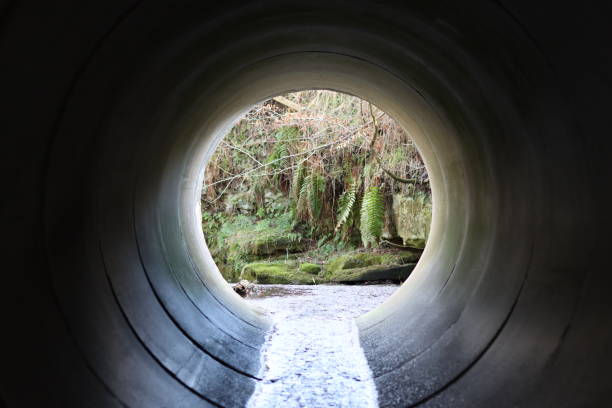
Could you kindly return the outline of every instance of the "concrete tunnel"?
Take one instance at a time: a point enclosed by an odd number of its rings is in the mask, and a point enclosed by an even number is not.
[[[197,208],[204,165],[223,133],[253,104],[287,91],[325,87],[366,98],[395,117],[415,140],[428,167],[434,198],[434,217],[427,248],[412,276],[384,305],[358,319],[361,341],[375,378],[380,407],[606,407],[612,395],[612,279],[609,268],[610,230],[612,52],[608,2],[567,3],[514,0],[453,2],[295,1],[222,2],[109,0],[94,2],[0,2],[0,38],[3,157],[4,269],[1,288],[2,313],[0,403],[1,407],[240,407],[247,403],[257,380],[262,342],[271,323],[235,295],[218,273],[204,243]]]

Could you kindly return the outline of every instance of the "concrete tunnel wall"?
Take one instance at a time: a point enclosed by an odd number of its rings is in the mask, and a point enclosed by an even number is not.
[[[205,247],[196,210],[203,165],[224,131],[252,104],[288,90],[328,88],[364,96],[397,118],[416,141],[429,169],[434,197],[434,221],[426,251],[413,275],[383,306],[358,319],[362,344],[375,377],[381,406],[474,407],[607,407],[612,385],[607,373],[612,362],[612,305],[606,256],[609,251],[610,117],[611,72],[610,30],[604,4],[555,5],[519,1],[417,2],[396,5],[364,2],[228,2],[211,6],[198,1],[152,2],[6,2],[0,9],[1,80],[5,232],[7,265],[2,283],[2,356],[0,407],[144,407],[243,406],[253,391],[260,364],[259,350],[270,323],[227,289]]]

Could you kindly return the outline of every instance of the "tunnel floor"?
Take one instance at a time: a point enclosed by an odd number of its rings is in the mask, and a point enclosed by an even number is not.
[[[394,285],[344,286],[330,285],[307,286],[288,285],[261,285],[255,298],[248,300],[251,304],[266,310],[274,323],[274,327],[267,337],[262,356],[263,360],[262,379],[248,404],[248,408],[279,407],[340,407],[373,408],[378,406],[377,395],[372,375],[360,345],[357,328],[353,319],[358,316],[371,310],[380,304],[398,288]]]

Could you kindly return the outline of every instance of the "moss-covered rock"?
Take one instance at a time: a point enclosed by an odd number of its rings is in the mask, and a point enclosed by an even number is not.
[[[249,239],[245,239],[241,244],[242,249],[244,250],[246,254],[259,256],[266,255],[271,255],[279,252],[283,252],[287,251],[292,252],[300,250],[302,246],[300,239],[292,239],[286,236],[270,235],[256,235]]]
[[[270,263],[252,263],[244,266],[241,273],[240,278],[255,282],[262,284],[313,284],[322,282],[319,277],[301,271],[296,263],[278,262]]]
[[[261,284],[316,284],[329,282],[342,283],[356,283],[372,281],[393,281],[397,282],[405,280],[409,275],[420,256],[420,251],[399,251],[391,253],[382,253],[354,252],[331,259],[325,266],[307,262],[301,263],[295,260],[256,262],[248,263],[242,268],[239,279],[244,279]]]
[[[368,253],[351,253],[330,259],[327,265],[327,270],[330,274],[334,274],[341,270],[363,267],[380,264],[380,255]]]
[[[404,245],[414,248],[425,249],[426,239],[422,238],[416,238],[412,237],[414,238],[408,238],[404,239]]]
[[[322,269],[320,265],[315,264],[305,262],[307,263],[302,263],[299,268],[300,271],[306,273],[314,275],[317,275],[321,270]]]
[[[396,264],[401,265],[418,262],[423,251],[413,250],[403,250],[395,253],[384,254],[380,255],[380,265],[387,265]]]
[[[328,275],[334,275],[343,270],[368,267],[378,265],[400,265],[417,262],[420,257],[420,251],[415,251],[405,250],[394,253],[387,253],[379,254],[363,252],[352,253],[331,259],[327,265],[326,270],[329,272]]]
[[[343,283],[359,283],[377,281],[385,281],[402,282],[406,280],[416,265],[414,262],[409,264],[401,265],[378,265],[349,269],[345,269],[338,272],[330,277],[330,282]]]
[[[302,251],[304,246],[302,240],[302,234],[294,229],[294,220],[290,213],[286,212],[279,215],[270,215],[263,218],[251,215],[240,215],[229,217],[215,217],[208,215],[202,227],[206,226],[207,242],[212,255],[216,261],[223,276],[228,280],[233,282],[237,280],[244,265],[250,263],[260,261],[269,261],[280,256],[284,259],[290,258],[290,253]]]
[[[417,194],[413,196],[409,196],[400,194],[394,194],[392,202],[393,218],[393,222],[396,227],[397,234],[402,238],[404,245],[416,248],[424,248],[429,232],[432,215],[432,204],[430,196],[423,194]]]

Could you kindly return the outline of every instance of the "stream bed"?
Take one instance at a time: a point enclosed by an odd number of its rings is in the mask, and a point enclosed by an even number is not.
[[[252,305],[264,309],[275,325],[268,335],[263,349],[261,379],[247,405],[250,408],[277,407],[341,407],[372,408],[377,407],[377,395],[373,379],[359,342],[358,331],[353,319],[378,306],[397,289],[398,285],[370,285],[360,286],[326,285],[258,285],[254,293],[247,299]]]

